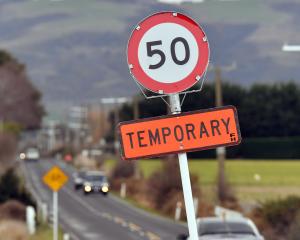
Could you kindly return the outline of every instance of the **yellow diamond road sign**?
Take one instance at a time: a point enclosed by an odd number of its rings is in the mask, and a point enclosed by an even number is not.
[[[43,180],[46,185],[52,190],[55,191],[59,191],[61,187],[63,187],[66,183],[68,181],[68,177],[59,167],[55,166],[54,166],[44,175]]]

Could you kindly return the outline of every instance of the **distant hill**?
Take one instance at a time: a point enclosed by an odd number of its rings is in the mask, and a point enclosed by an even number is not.
[[[300,83],[300,53],[285,53],[281,51],[282,43],[300,44],[300,2],[289,0],[222,0],[208,0],[197,3],[167,4],[152,0],[22,0],[0,0],[0,48],[9,49],[26,64],[31,78],[43,94],[49,112],[74,104],[85,102],[94,101],[102,97],[129,96],[139,91],[128,72],[126,61],[126,45],[133,26],[146,16],[154,12],[165,10],[179,11],[188,14],[203,25],[209,39],[212,55],[211,59],[212,65],[224,66],[223,76],[230,81],[246,85],[256,82],[262,82],[287,81],[293,79]],[[214,77],[211,72],[208,76],[208,81]]]

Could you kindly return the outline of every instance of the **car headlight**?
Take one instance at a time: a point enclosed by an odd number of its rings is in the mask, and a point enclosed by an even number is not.
[[[26,154],[25,153],[21,153],[20,155],[20,159],[23,160],[26,158]]]
[[[85,185],[84,188],[85,192],[91,192],[92,189],[90,185]]]
[[[105,185],[106,186],[102,186],[102,192],[107,193],[109,191],[109,187]]]

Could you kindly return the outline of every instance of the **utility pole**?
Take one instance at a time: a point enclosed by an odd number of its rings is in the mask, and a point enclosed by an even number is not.
[[[2,119],[0,117],[0,134],[2,132],[4,128],[4,124]]]
[[[133,110],[134,120],[140,119],[139,118],[139,114],[140,116],[139,109],[139,96],[137,95],[136,94],[133,98]]]
[[[118,136],[118,131],[117,133],[116,128],[119,122],[119,104],[117,100],[115,101],[114,110],[114,125],[115,129],[114,134],[114,146],[115,154],[117,157],[119,153]]]
[[[218,161],[218,197],[219,201],[222,201],[226,199],[227,191],[226,187],[225,170],[225,169],[226,147],[219,147],[216,149],[216,153]],[[223,104],[222,89],[221,72],[221,68],[216,66],[215,71],[215,101],[216,107],[221,107]]]
[[[113,123],[114,127],[115,129],[116,128],[119,122],[120,115],[119,110],[119,105],[124,103],[128,102],[128,99],[125,97],[120,97],[116,98],[102,98],[101,101],[102,104],[112,104],[114,107],[114,112],[113,110],[114,117],[114,121]],[[117,157],[118,154],[119,156],[119,144],[118,137],[118,133],[114,128],[114,143],[113,142],[114,147],[114,151]]]
[[[48,127],[48,150],[49,152],[53,150],[54,150],[54,149],[56,145],[56,125],[54,121],[50,121],[52,122],[49,122]]]
[[[100,141],[102,144],[102,140],[104,139],[104,134],[105,128],[104,123],[105,125],[105,116],[104,105],[100,100],[100,105],[99,116],[100,120],[99,118],[100,122]]]

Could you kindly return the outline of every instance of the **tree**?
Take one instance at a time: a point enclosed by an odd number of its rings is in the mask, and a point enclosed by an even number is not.
[[[242,129],[243,136],[248,137],[272,137],[300,136],[300,129],[299,125],[300,119],[300,89],[295,83],[291,83],[269,85],[263,84],[255,84],[245,94],[242,106],[239,110],[241,130]]]
[[[13,134],[5,133],[0,133],[0,176],[4,170],[5,171],[8,168],[12,167],[13,163],[13,159],[15,159],[16,153],[17,144],[16,142],[16,138]]]
[[[32,84],[29,80],[26,73],[26,67],[13,57],[6,51],[0,50],[0,122],[9,122],[16,123],[26,129],[32,129],[39,128],[41,123],[42,118],[44,114],[44,110],[40,102],[41,98],[41,94]]]
[[[0,178],[0,203],[3,203],[11,199],[17,200],[27,205],[35,205],[30,195],[21,184],[20,179],[12,168],[9,168]]]
[[[223,105],[232,105],[237,108],[241,130],[243,138],[252,137],[277,137],[300,136],[300,86],[292,82],[272,84],[255,84],[250,87],[243,87],[238,85],[225,82],[222,83],[223,101]],[[187,95],[182,107],[183,111],[192,111],[215,107],[215,90],[213,84],[205,84],[201,92]],[[166,104],[160,99],[148,100],[140,98],[139,104],[140,112],[140,118],[159,116],[166,115]],[[129,103],[120,107],[120,121],[129,120],[133,119],[132,107]]]

